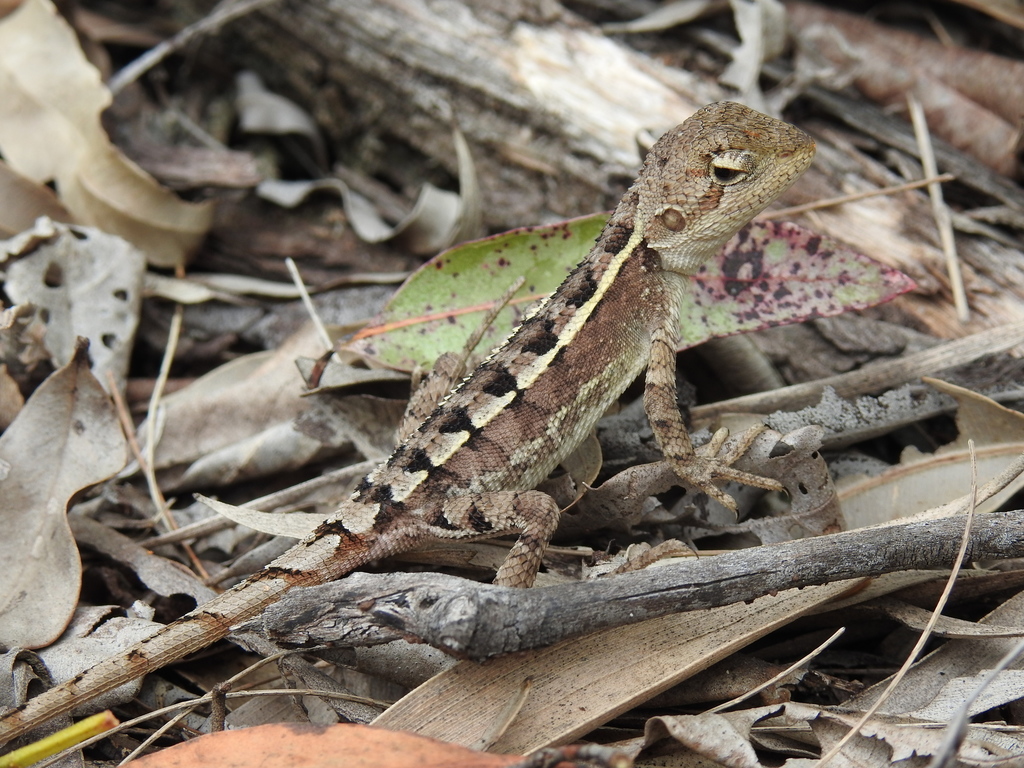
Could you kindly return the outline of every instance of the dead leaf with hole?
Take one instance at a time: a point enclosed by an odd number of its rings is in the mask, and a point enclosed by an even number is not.
[[[37,182],[55,180],[60,199],[78,223],[95,226],[133,242],[156,266],[171,267],[182,264],[204,237],[212,221],[212,205],[187,203],[162,187],[114,148],[101,125],[100,115],[111,103],[110,93],[102,83],[98,71],[85,59],[74,32],[48,0],[26,0],[18,9],[0,21],[0,125],[0,151],[13,170]]]
[[[37,389],[8,430],[0,438],[0,514],[5,534],[0,541],[0,560],[8,565],[0,571],[0,643],[7,646],[38,647],[51,642],[62,633],[77,603],[81,576],[78,552],[70,533],[66,515],[68,500],[78,491],[107,479],[121,469],[127,461],[127,447],[112,402],[89,370],[86,351],[81,346],[68,364],[54,373]]]
[[[53,237],[43,242],[32,233],[28,249],[19,253],[22,257],[8,266],[5,291],[13,301],[38,306],[47,325],[43,342],[57,367],[72,359],[78,337],[89,338],[93,373],[106,385],[106,372],[113,374],[119,388],[124,387],[140,311],[145,262],[143,254],[127,241],[92,228],[77,227],[51,222]]]

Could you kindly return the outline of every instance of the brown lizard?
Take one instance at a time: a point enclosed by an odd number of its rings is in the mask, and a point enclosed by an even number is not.
[[[704,107],[653,145],[636,182],[627,191],[589,254],[508,340],[451,393],[352,494],[326,522],[267,567],[128,650],[39,695],[0,719],[0,743],[7,741],[118,686],[193,653],[228,635],[232,627],[256,615],[291,588],[334,580],[368,562],[440,540],[520,534],[495,579],[500,585],[531,586],[560,514],[552,497],[534,489],[584,438],[607,409],[646,366],[645,408],[661,448],[680,480],[733,507],[735,503],[714,484],[727,479],[773,489],[779,484],[730,467],[751,440],[740,440],[740,448],[723,454],[725,429],[695,453],[676,403],[675,360],[679,302],[692,274],[753,217],[793,184],[814,158],[814,142],[799,129],[738,104],[723,101]]]

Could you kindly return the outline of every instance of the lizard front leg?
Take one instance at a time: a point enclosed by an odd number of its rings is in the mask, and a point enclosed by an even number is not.
[[[545,549],[558,524],[560,509],[552,497],[540,491],[497,491],[459,496],[444,501],[441,506],[441,514],[432,521],[432,534],[438,538],[462,539],[502,535],[508,533],[519,533],[519,537],[497,572],[494,583],[503,586],[528,588],[533,585]]]
[[[735,469],[731,465],[743,454],[764,427],[753,427],[741,436],[738,446],[722,454],[722,447],[728,437],[728,429],[719,429],[708,443],[695,451],[677,405],[676,370],[676,353],[678,334],[678,315],[675,310],[663,313],[662,322],[651,331],[649,360],[645,382],[644,405],[651,426],[665,459],[683,482],[705,493],[735,512],[736,506],[734,499],[716,486],[715,481],[733,481],[770,490],[783,490],[783,486],[777,481]]]

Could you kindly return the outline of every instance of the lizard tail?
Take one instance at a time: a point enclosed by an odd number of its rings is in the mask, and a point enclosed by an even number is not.
[[[0,718],[0,746],[58,716],[68,712],[111,690],[192,654],[227,636],[232,627],[257,615],[293,587],[315,585],[338,578],[365,563],[382,555],[364,541],[349,539],[329,541],[321,538],[290,550],[261,571],[168,625],[126,651],[117,653],[60,685],[46,691]]]

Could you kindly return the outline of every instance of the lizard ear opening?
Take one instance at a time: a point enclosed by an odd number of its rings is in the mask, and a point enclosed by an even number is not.
[[[686,217],[678,207],[669,207],[657,215],[664,228],[672,232],[680,232],[686,228],[687,222]]]

